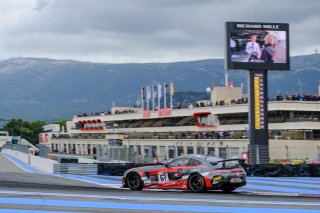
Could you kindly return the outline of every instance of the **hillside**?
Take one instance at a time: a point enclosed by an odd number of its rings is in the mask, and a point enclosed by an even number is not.
[[[53,121],[71,117],[79,112],[87,112],[106,111],[114,100],[117,106],[131,106],[135,104],[141,86],[152,83],[174,81],[176,91],[188,91],[203,92],[213,81],[217,85],[222,85],[224,81],[224,62],[220,59],[212,59],[186,62],[166,63],[147,63],[109,64],[35,58],[25,58],[19,57],[6,60],[0,62],[0,118],[21,118],[29,120],[37,119],[49,121]],[[269,76],[269,94],[274,97],[276,92],[299,92],[298,79],[304,84],[303,92],[316,94],[320,76],[320,54],[292,57],[291,72],[272,72]],[[248,81],[246,71],[236,71],[229,71],[230,80],[237,86]]]

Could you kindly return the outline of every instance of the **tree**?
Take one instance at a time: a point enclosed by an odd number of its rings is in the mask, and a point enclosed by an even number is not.
[[[33,144],[39,143],[38,142],[38,136],[42,131],[42,126],[46,125],[47,124],[43,121],[35,121],[27,122],[29,121],[24,121],[21,119],[11,119],[8,123],[7,122],[3,128],[4,130],[9,132],[11,136],[20,136]]]
[[[66,124],[67,120],[62,120],[60,121],[55,122],[52,124],[59,124],[62,131],[63,127],[62,129],[63,126],[66,132]]]

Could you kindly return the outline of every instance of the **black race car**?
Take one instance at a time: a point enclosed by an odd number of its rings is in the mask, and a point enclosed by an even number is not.
[[[242,159],[234,159],[224,160],[224,159],[212,156],[190,155],[186,155],[174,159],[163,165],[148,166],[130,169],[126,171],[122,179],[123,187],[130,188],[131,190],[154,189],[178,189],[189,190],[193,192],[202,192],[208,189],[217,190],[221,190],[226,193],[234,191],[235,189],[246,185],[246,172],[241,166]]]

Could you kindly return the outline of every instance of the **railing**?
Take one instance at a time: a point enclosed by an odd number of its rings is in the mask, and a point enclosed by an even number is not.
[[[17,144],[6,144],[1,147],[2,150],[6,149],[18,151],[26,154],[29,154],[29,147],[25,145]]]
[[[64,164],[55,164],[54,167],[54,173],[57,174],[64,174],[83,175],[97,175],[98,173],[98,168],[97,164],[78,164],[74,163],[68,164],[70,163],[66,163]]]
[[[165,161],[184,155],[190,154],[207,155],[214,155],[225,159],[236,158],[246,158],[245,156],[252,158],[247,162],[260,163],[290,164],[299,164],[304,163],[306,164],[316,162],[320,163],[320,142],[303,143],[296,141],[280,141],[282,142],[272,141],[269,146],[259,145],[249,145],[246,143],[230,143],[227,145],[222,145],[219,143],[203,143],[199,142],[196,144],[184,143],[182,142],[177,145],[170,144],[166,145],[165,144],[143,145],[136,145],[113,147],[98,145],[96,154],[97,160],[105,162],[122,163],[153,163]],[[263,162],[258,159],[265,159]]]

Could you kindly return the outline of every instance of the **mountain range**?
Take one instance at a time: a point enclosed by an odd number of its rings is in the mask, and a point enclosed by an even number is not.
[[[57,60],[42,58],[30,58],[18,57],[0,61],[0,117],[5,119],[18,118],[29,120],[42,120],[50,122],[65,119],[70,119],[79,112],[91,112],[106,111],[114,104],[118,106],[132,106],[137,102],[141,86],[172,81],[175,87],[175,91],[185,92],[190,91],[203,92],[214,83],[217,87],[224,84],[224,59],[210,59],[193,61],[166,63],[134,63],[116,64],[83,62],[68,60]],[[297,56],[291,58],[291,71],[275,71],[269,72],[269,96],[273,97],[278,93],[294,93],[302,89],[303,93],[317,94],[320,75],[320,54]],[[236,86],[244,83],[246,91],[247,71],[231,70],[228,72],[230,81]]]

